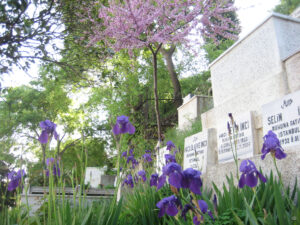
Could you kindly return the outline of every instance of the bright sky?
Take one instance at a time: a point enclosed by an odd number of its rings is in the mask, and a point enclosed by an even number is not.
[[[238,9],[237,13],[241,24],[242,30],[240,37],[243,37],[251,31],[265,19],[272,11],[272,10],[275,6],[275,5],[279,4],[280,0],[235,0],[235,5]]]
[[[279,4],[279,0],[235,0],[235,4],[238,9],[237,13],[241,24],[242,30],[240,37],[244,36],[252,30],[266,18],[271,12],[275,5]],[[2,87],[14,86],[18,86],[24,84],[26,84],[35,77],[37,77],[38,71],[38,64],[32,66],[32,68],[26,73],[16,68],[14,69],[14,73],[7,75],[5,75],[2,83]]]

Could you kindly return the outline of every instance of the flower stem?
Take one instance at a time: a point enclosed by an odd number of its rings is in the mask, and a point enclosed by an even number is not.
[[[259,211],[262,211],[262,208],[257,196],[256,187],[252,188],[252,189],[254,193],[255,198],[257,202],[259,209]]]
[[[282,181],[281,174],[279,170],[277,165],[275,156],[272,155],[273,160],[277,173],[277,174],[279,178],[280,183],[283,184]]]
[[[288,203],[291,208],[291,210],[294,206],[294,205],[287,193],[284,186],[282,181],[282,177],[277,165],[275,156],[273,154],[272,156],[273,160],[277,173],[277,174],[279,178],[280,185],[288,202]]]

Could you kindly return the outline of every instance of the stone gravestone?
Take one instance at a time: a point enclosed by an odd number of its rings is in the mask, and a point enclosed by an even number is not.
[[[158,174],[161,174],[162,172],[163,165],[164,167],[166,163],[165,157],[165,154],[169,154],[169,151],[167,150],[167,146],[163,147],[158,150],[157,160],[156,169]]]
[[[85,173],[85,184],[90,184],[90,187],[94,188],[98,188],[100,185],[101,176],[104,175],[105,171],[106,171],[106,167],[101,168],[95,167],[87,167]]]
[[[200,170],[203,175],[206,171],[206,168],[208,164],[214,164],[216,159],[215,154],[216,146],[216,142],[212,141],[215,140],[216,130],[214,129],[209,129],[195,134],[186,138],[185,137],[184,148],[184,169],[191,168],[198,170]]]
[[[300,145],[300,91],[298,91],[287,95],[280,99],[269,103],[262,106],[263,118],[263,131],[265,135],[271,129],[278,137],[283,148],[284,147],[290,147]]]
[[[208,147],[207,133],[205,132],[200,132],[193,135],[186,138],[185,137],[184,148],[184,169],[191,168],[198,170],[199,170],[204,173],[205,173],[206,169],[207,155],[207,145]]]
[[[237,153],[238,159],[243,159],[251,157],[254,155],[254,129],[252,116],[251,112],[249,112],[239,115],[233,115],[235,121],[238,126],[238,132],[235,136],[237,140],[236,149],[237,147]],[[233,133],[231,136],[231,140],[228,134],[227,122],[231,122],[229,116],[227,121],[226,121],[219,127],[217,136],[218,142],[218,159],[219,163],[224,163],[234,161],[232,152],[232,148],[234,149]]]

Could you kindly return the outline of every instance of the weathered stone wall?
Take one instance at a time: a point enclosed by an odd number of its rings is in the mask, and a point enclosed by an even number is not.
[[[299,90],[300,90],[300,43],[299,46],[299,51],[287,59],[286,59],[285,64],[286,74],[287,72],[288,84],[291,92],[293,92]]]
[[[277,160],[277,166],[281,172],[284,185],[288,186],[289,185],[294,185],[296,177],[299,185],[300,175],[300,157],[299,150],[300,152],[300,147],[296,148],[286,149],[287,157],[281,160]],[[234,162],[229,162],[231,163],[218,164],[207,169],[207,173],[203,176],[204,182],[204,186],[212,188],[212,181],[216,184],[218,188],[222,187],[223,183],[227,184],[226,175],[230,176],[230,173],[232,173],[235,179],[234,179],[237,185],[236,172],[236,167]],[[267,155],[265,159],[261,160],[261,155],[257,155],[249,159],[254,162],[258,170],[261,167],[264,175],[269,175],[272,169],[274,175],[277,177],[277,175],[271,155]],[[239,166],[241,162],[239,159]]]
[[[213,107],[213,102],[212,97],[208,96],[203,96],[195,95],[176,110],[178,110],[178,128],[182,130],[187,128],[191,126],[191,124],[195,119],[200,118],[201,113],[204,112]]]
[[[286,95],[300,90],[300,20],[286,16],[277,14],[273,14],[243,39],[239,41],[224,53],[210,65],[211,70],[214,104],[214,108],[200,115],[203,129],[215,128],[219,128],[221,124],[226,123],[228,117],[228,113],[233,113],[233,116],[242,114],[250,111],[252,112],[254,132],[254,156],[250,158],[255,163],[258,168],[262,167],[264,174],[269,174],[271,169],[276,173],[273,163],[272,157],[268,156],[264,161],[260,159],[260,153],[263,142],[264,133],[262,119],[262,106],[268,103],[281,98]],[[294,184],[295,178],[300,179],[300,146],[286,149],[287,158],[277,162],[282,175],[285,184]],[[210,186],[212,181],[220,188],[226,180],[226,175],[230,175],[231,171],[235,177],[236,170],[235,163],[232,162],[223,164],[217,163],[208,167],[204,176],[205,184]],[[217,156],[218,154],[217,149],[211,149]]]

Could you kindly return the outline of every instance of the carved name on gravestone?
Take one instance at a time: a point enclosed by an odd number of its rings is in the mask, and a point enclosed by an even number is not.
[[[191,136],[185,138],[184,147],[184,169],[191,168],[198,170],[199,170],[203,173],[206,173],[207,157],[208,139],[208,135],[207,131],[203,131],[205,132],[200,132]]]
[[[165,167],[166,162],[165,158],[165,154],[169,154],[169,151],[167,150],[167,146],[160,148],[158,152],[157,159],[157,173],[160,174],[162,173],[162,169],[164,165]]]
[[[289,147],[293,146],[300,145],[300,91],[298,91],[285,96],[281,99],[272,102],[262,106],[263,118],[263,129],[264,135],[270,130],[277,134],[278,137],[283,148],[284,147]]]
[[[233,115],[235,121],[238,127],[238,132],[231,135],[231,139],[228,133],[227,122],[230,122],[230,118],[222,124],[218,129],[217,135],[218,143],[218,159],[219,163],[224,163],[234,161],[232,150],[235,146],[233,136],[234,134],[237,141],[236,142],[236,147],[238,159],[244,159],[253,156],[254,152],[253,125],[251,114],[251,112],[249,112],[239,115]]]

